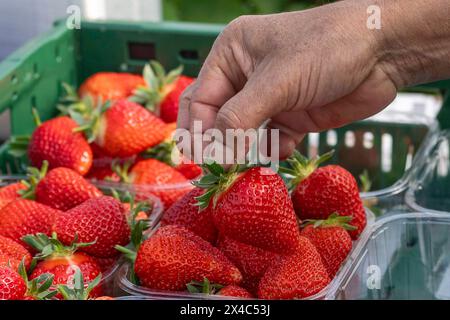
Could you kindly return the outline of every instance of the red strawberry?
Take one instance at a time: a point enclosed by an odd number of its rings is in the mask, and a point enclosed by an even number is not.
[[[146,84],[142,76],[128,73],[100,72],[91,76],[83,82],[79,89],[79,94],[82,98],[89,95],[96,100],[103,100],[101,101],[112,100],[125,99],[132,95],[134,90],[138,87]]]
[[[12,202],[0,209],[0,235],[10,238],[16,241],[20,242],[22,237],[29,234],[43,233],[47,234],[51,233],[52,226],[57,216],[63,212],[60,211],[34,201],[25,199],[20,199]]]
[[[59,210],[66,211],[80,204],[89,199],[102,196],[102,192],[76,172],[67,168],[57,168],[50,171],[38,184],[36,188],[36,200],[41,203],[45,204]]]
[[[160,112],[159,114],[162,120],[168,123],[177,121],[179,105],[179,101],[182,94],[187,87],[195,81],[195,79],[190,77],[185,76],[181,75],[175,83],[174,87],[163,99],[160,104],[159,108]]]
[[[331,214],[335,212],[342,216],[351,216],[352,220],[350,224],[358,228],[350,233],[353,239],[356,239],[363,230],[366,224],[366,216],[362,201],[360,197],[357,182],[350,172],[339,166],[333,165],[317,168],[318,165],[332,156],[332,152],[313,160],[308,160],[299,153],[297,151],[292,159],[288,159],[293,169],[284,171],[294,176],[293,185],[295,188],[292,193],[292,199],[295,210],[300,219],[325,219]]]
[[[110,157],[128,157],[139,153],[161,142],[164,138],[164,130],[165,124],[158,118],[150,112],[141,106],[132,102],[125,100],[118,100],[100,116],[99,125],[95,141]]]
[[[273,172],[270,168],[256,167],[243,171],[236,166],[226,173],[222,167],[216,164],[207,165],[211,174],[205,176],[195,185],[208,189],[204,196],[198,198],[201,208],[206,208],[212,199],[214,222],[220,233],[237,241],[267,250],[282,253],[292,252],[296,249],[299,233],[296,216],[287,190],[281,177]]]
[[[27,287],[25,282],[19,274],[18,272],[7,266],[0,265],[0,300],[20,300],[24,298],[27,290]]]
[[[217,248],[223,252],[227,258],[237,266],[243,275],[243,279],[242,286],[251,292],[256,294],[258,284],[261,278],[264,274],[269,266],[280,256],[273,252],[268,251],[239,242],[227,237],[219,236]]]
[[[119,182],[120,180],[119,176],[115,173],[111,167],[111,164],[102,166],[98,166],[94,164],[89,172],[86,176],[87,179],[101,181],[105,180],[106,181]]]
[[[282,256],[271,264],[262,278],[259,284],[258,297],[262,299],[291,299],[306,298],[317,293],[327,286],[330,281],[328,274],[323,264],[320,256],[313,244],[306,238],[300,236],[298,242],[298,248],[296,252],[290,255]]]
[[[55,233],[50,239],[46,234],[27,235],[23,240],[37,251],[36,259],[39,260],[29,278],[34,279],[44,274],[52,274],[54,277],[54,291],[57,284],[67,284],[71,282],[76,270],[79,269],[87,282],[93,281],[101,272],[100,266],[97,264],[96,260],[85,253],[76,250],[89,247],[90,243],[75,243],[75,237],[69,246],[64,246],[57,238]],[[101,289],[99,286],[93,296],[97,296],[101,294]]]
[[[95,242],[93,245],[81,248],[81,250],[91,255],[104,258],[117,256],[119,252],[114,249],[114,245],[125,245],[129,242],[130,234],[130,229],[126,219],[123,205],[117,200],[108,196],[104,196],[96,198],[92,198],[69,210],[58,215],[55,222],[54,229],[62,243],[66,244],[70,244],[77,234],[79,241],[86,243]]]
[[[138,160],[131,169],[128,175],[124,174],[121,175],[122,182],[135,184],[144,186],[140,190],[143,195],[147,192],[160,198],[166,208],[168,208],[185,194],[190,191],[192,187],[184,176],[173,168],[166,164],[155,159]]]
[[[181,66],[173,70],[166,74],[166,72],[160,63],[152,61],[144,67],[143,74],[146,84],[146,86],[139,87],[135,92],[131,100],[145,106],[150,110],[154,112],[162,118],[167,123],[175,122],[177,119],[179,104],[179,99],[182,93],[195,79],[193,78],[181,75],[183,69]]]
[[[99,290],[100,289],[99,285],[101,281],[101,273],[95,278],[93,280],[85,279],[83,273],[80,268],[76,268],[73,275],[66,284],[59,284],[57,288],[59,294],[63,300],[75,300],[79,301],[90,300],[114,300],[113,298],[106,296],[98,296]],[[88,280],[88,284],[84,281]]]
[[[28,280],[27,272],[23,261],[21,261],[17,269],[9,266],[0,264],[0,300],[47,300],[52,298],[56,293],[48,290],[53,281],[53,275],[49,274],[44,274],[32,280]]]
[[[174,138],[175,131],[177,128],[177,124],[176,122],[166,123],[165,137],[164,141],[173,141],[173,136]]]
[[[141,285],[149,288],[156,289],[177,291],[184,290],[187,284],[192,280],[199,281],[203,280],[205,277],[216,283],[229,284],[237,284],[242,280],[242,276],[237,268],[216,248],[209,243],[185,228],[177,226],[166,226],[160,228],[154,235],[142,243],[137,253],[134,270],[140,281]]]
[[[336,214],[331,214],[327,220],[315,220],[307,221],[307,225],[301,230],[301,235],[309,239],[316,248],[320,255],[323,263],[331,279],[334,277],[345,259],[348,255],[352,247],[352,240],[347,230],[353,230],[356,228],[347,223],[351,221],[351,217],[345,216],[339,216]]]
[[[76,122],[68,117],[59,117],[47,121],[39,125],[37,129],[33,132],[28,148],[28,154],[31,164],[36,167],[41,167],[44,160],[48,160],[50,169],[60,167],[66,167],[74,170],[82,175],[86,174],[91,167],[93,158],[91,149],[83,134],[73,131],[79,126]]]
[[[106,273],[110,271],[111,271],[112,267],[118,262],[118,257],[104,258],[95,257],[95,259],[100,268],[102,272],[102,273]]]
[[[6,261],[11,260],[11,265],[16,271],[20,263],[23,259],[26,269],[29,269],[32,257],[28,250],[19,243],[9,238],[0,235],[0,254],[3,258],[0,259],[0,265]]]
[[[20,191],[25,190],[26,186],[21,182],[16,182],[18,183],[13,183],[6,186],[0,188],[0,209],[9,203],[19,198],[20,198],[19,190]]]
[[[209,242],[214,244],[217,237],[217,230],[214,225],[212,219],[212,212],[209,208],[202,210],[196,205],[197,203],[196,197],[200,196],[204,194],[204,190],[200,188],[196,188],[185,195],[168,209],[164,214],[161,223],[162,226],[167,225],[177,225],[185,227]]]
[[[202,168],[185,157],[178,151],[175,141],[170,139],[158,145],[147,150],[140,155],[144,158],[149,158],[156,159],[160,161],[165,163],[174,168],[179,172],[187,179],[194,179],[199,177],[202,173]]]
[[[181,173],[188,179],[191,180],[197,178],[202,174],[202,170],[201,167],[194,163],[189,161],[190,160],[183,160],[183,162],[176,166],[175,169]]]
[[[224,287],[217,292],[217,295],[227,296],[234,297],[246,298],[250,299],[253,298],[252,294],[243,288],[236,285],[229,285]]]
[[[28,179],[21,182],[29,188],[21,193],[23,198],[34,199],[38,202],[59,210],[66,211],[91,198],[102,196],[102,192],[75,171],[71,169],[62,167],[53,169],[47,173],[48,163],[45,160],[40,171],[36,168],[28,168]]]

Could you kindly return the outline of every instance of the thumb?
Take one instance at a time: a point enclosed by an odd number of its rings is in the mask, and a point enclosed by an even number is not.
[[[246,138],[254,135],[246,130],[253,129],[257,129],[262,126],[265,122],[279,113],[284,109],[283,96],[275,90],[269,90],[272,86],[261,80],[266,78],[258,76],[247,82],[244,88],[226,102],[219,110],[216,117],[215,128],[222,132],[223,141],[216,141],[223,145],[228,155],[234,155],[234,161],[242,161],[242,157],[248,152],[253,142]],[[272,144],[278,145],[280,141],[273,141],[273,136],[270,132],[266,132],[268,135],[266,139],[261,136],[262,140],[258,143],[257,150],[263,155],[269,156]],[[227,133],[227,129],[237,130],[236,131]],[[267,130],[278,130],[273,128]],[[230,159],[227,158],[228,164]]]
[[[265,78],[257,76],[251,78],[246,84],[243,89],[231,98],[220,108],[216,117],[215,128],[225,133],[225,129],[257,129],[268,119],[282,111],[283,107],[283,98],[268,87],[265,81],[257,80]]]

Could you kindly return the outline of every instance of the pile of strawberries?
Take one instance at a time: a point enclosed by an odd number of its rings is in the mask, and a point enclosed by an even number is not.
[[[116,245],[128,245],[134,229],[141,233],[150,226],[147,213],[151,208],[151,204],[135,205],[129,194],[121,198],[115,193],[116,197],[104,195],[99,189],[74,170],[62,167],[55,168],[47,172],[48,163],[44,160],[42,169],[29,168],[28,179],[0,188],[0,299],[34,299],[63,298],[63,293],[57,293],[60,289],[69,295],[65,287],[73,280],[75,273],[79,272],[78,281],[85,280],[88,293],[84,298],[101,296],[103,289],[101,285],[97,286],[102,272],[107,274],[109,269],[115,264],[120,256],[120,252],[115,249]],[[140,220],[136,218],[142,214],[146,215]],[[91,283],[95,281],[95,288]]]
[[[193,78],[181,75],[182,68],[178,68],[166,74],[161,65],[154,61],[144,67],[143,76],[126,73],[117,73],[105,72],[94,74],[83,83],[77,92],[68,85],[64,85],[66,93],[58,107],[61,112],[60,116],[41,123],[36,110],[35,115],[37,126],[31,137],[13,137],[10,144],[11,153],[18,156],[26,154],[32,166],[41,167],[44,160],[48,161],[50,169],[61,167],[69,168],[90,179],[115,181],[139,185],[163,186],[178,185],[183,187],[165,188],[161,189],[155,188],[150,190],[161,198],[167,208],[190,190],[189,181],[201,175],[201,168],[185,158],[176,164],[171,161],[171,155],[174,150],[173,133],[175,129],[179,98],[184,89],[193,82]]]
[[[153,62],[144,68],[143,76],[124,73],[98,73],[87,79],[77,91],[65,85],[67,94],[61,101],[60,116],[41,123],[35,110],[37,127],[30,137],[14,137],[11,142],[11,152],[17,156],[26,153],[32,166],[25,180],[0,188],[0,299],[90,299],[103,296],[104,291],[102,277],[122,255],[133,263],[131,280],[144,287],[157,290],[196,292],[246,298],[279,299],[307,298],[321,291],[334,278],[366,224],[366,216],[355,179],[347,170],[335,165],[319,167],[331,154],[309,160],[298,153],[288,160],[289,166],[279,170],[289,180],[287,185],[280,175],[269,168],[258,166],[235,166],[227,171],[217,164],[205,164],[206,174],[191,187],[190,181],[202,175],[202,168],[184,158],[180,163],[174,163],[171,156],[176,147],[172,140],[181,92],[195,80],[181,75],[181,67],[166,73],[159,63]],[[162,186],[145,190],[160,197],[166,208],[159,229],[149,236],[149,204],[137,203],[128,195],[121,197],[116,191],[107,196],[92,183],[92,179],[126,183],[131,185]],[[145,200],[145,192],[140,192],[138,200]]]
[[[128,249],[123,250],[133,263],[133,279],[138,279],[140,285],[154,290],[185,291],[234,296],[246,298],[277,299],[294,299],[312,296],[326,287],[337,273],[352,247],[352,240],[357,239],[366,224],[366,216],[354,177],[342,167],[331,165],[318,168],[319,164],[331,157],[331,153],[310,161],[297,153],[289,161],[290,167],[282,170],[290,179],[291,194],[280,176],[269,168],[235,166],[227,172],[217,164],[206,165],[209,173],[195,183],[197,187],[187,194],[164,213],[160,228],[150,237],[141,243],[134,243],[135,252]]]

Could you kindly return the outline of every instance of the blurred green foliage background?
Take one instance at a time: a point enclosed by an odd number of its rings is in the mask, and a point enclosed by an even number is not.
[[[328,3],[333,2],[333,0],[162,0],[164,20],[218,23],[226,23],[240,15],[253,14],[262,14],[301,10]]]

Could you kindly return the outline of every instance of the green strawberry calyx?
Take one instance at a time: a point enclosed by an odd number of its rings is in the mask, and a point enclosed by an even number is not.
[[[353,218],[352,216],[341,216],[337,213],[335,212],[330,215],[327,219],[321,220],[308,219],[303,221],[302,227],[307,227],[305,226],[311,225],[315,228],[340,227],[341,227],[349,231],[357,230],[357,227],[350,225],[350,223]]]
[[[359,179],[361,183],[361,192],[368,192],[370,191],[372,186],[372,182],[370,178],[369,173],[367,169],[366,169],[359,175]]]
[[[167,73],[162,65],[156,61],[152,60],[143,67],[143,76],[146,86],[141,86],[134,90],[133,95],[128,99],[131,101],[144,106],[149,110],[158,114],[158,106],[164,99],[171,90],[173,86],[183,71],[183,66],[181,65]]]
[[[72,284],[60,284],[57,286],[57,290],[62,296],[64,300],[89,300],[90,294],[94,288],[98,286],[102,278],[102,274],[100,274],[93,280],[86,285],[84,282],[83,276],[81,270],[78,268],[76,268],[74,275]]]
[[[227,171],[220,165],[215,162],[210,163],[206,163],[202,166],[205,172],[201,179],[193,182],[194,186],[205,189],[207,191],[200,196],[196,197],[197,203],[201,211],[208,208],[212,201],[213,208],[216,206],[217,202],[221,195],[223,193],[232,186],[232,185],[241,174],[250,167],[246,165],[234,165]]]
[[[98,98],[97,103],[91,95],[80,98],[73,87],[63,82],[63,87],[66,93],[60,100],[60,102],[57,107],[61,114],[68,116],[80,126],[76,128],[75,127],[74,132],[80,132],[84,134],[88,142],[91,143],[97,139],[101,132],[102,118],[103,114],[112,106],[112,102],[108,100],[104,101]]]
[[[334,154],[334,149],[322,155],[316,157],[312,159],[309,159],[302,155],[299,151],[295,150],[293,155],[287,160],[289,167],[280,167],[279,172],[289,175],[290,177],[288,184],[288,188],[291,190],[304,180],[311,174],[323,163],[331,159]]]
[[[155,159],[167,164],[172,167],[176,166],[172,159],[173,152],[178,152],[179,156],[179,152],[176,146],[176,142],[172,140],[170,141],[166,141],[159,144],[153,147],[148,149],[140,154],[141,157],[147,159]]]
[[[54,275],[50,273],[44,273],[35,278],[31,280],[28,279],[28,275],[25,266],[25,259],[22,260],[19,266],[18,272],[19,274],[26,284],[27,290],[25,294],[26,297],[31,297],[37,300],[48,300],[54,297],[58,292],[54,290],[49,290],[53,283]]]
[[[37,235],[27,235],[21,238],[22,240],[33,248],[39,253],[34,256],[32,261],[32,265],[31,269],[33,269],[37,262],[41,260],[45,260],[52,257],[58,257],[71,256],[80,248],[86,247],[91,245],[96,242],[82,243],[78,243],[78,237],[76,234],[71,244],[67,246],[61,243],[57,238],[57,235],[54,231],[51,237],[49,237],[46,234],[40,233],[35,234]]]
[[[131,231],[130,243],[126,246],[115,245],[115,249],[122,253],[125,259],[129,261],[133,266],[130,277],[131,282],[135,284],[139,284],[139,281],[134,272],[134,265],[138,251],[141,245],[149,236],[145,231],[149,230],[151,226],[151,219],[137,219],[138,214],[141,212],[151,212],[153,205],[146,201],[135,203],[134,198],[129,192],[122,196],[118,195],[117,191],[113,190],[113,196],[120,200],[122,202],[130,203],[130,213],[128,221]]]
[[[190,293],[196,293],[209,294],[213,295],[218,293],[224,286],[220,284],[212,283],[206,277],[201,281],[192,281],[186,284],[187,291]]]
[[[35,194],[36,188],[39,183],[46,175],[48,171],[49,164],[47,160],[44,160],[40,169],[33,167],[27,167],[27,178],[20,181],[26,188],[18,191],[19,195],[24,199],[35,200]]]
[[[128,184],[133,182],[131,177],[130,174],[130,170],[133,164],[134,164],[134,160],[132,159],[128,159],[124,160],[120,159],[114,159],[111,164],[111,168],[114,173],[119,177],[119,182]]]

